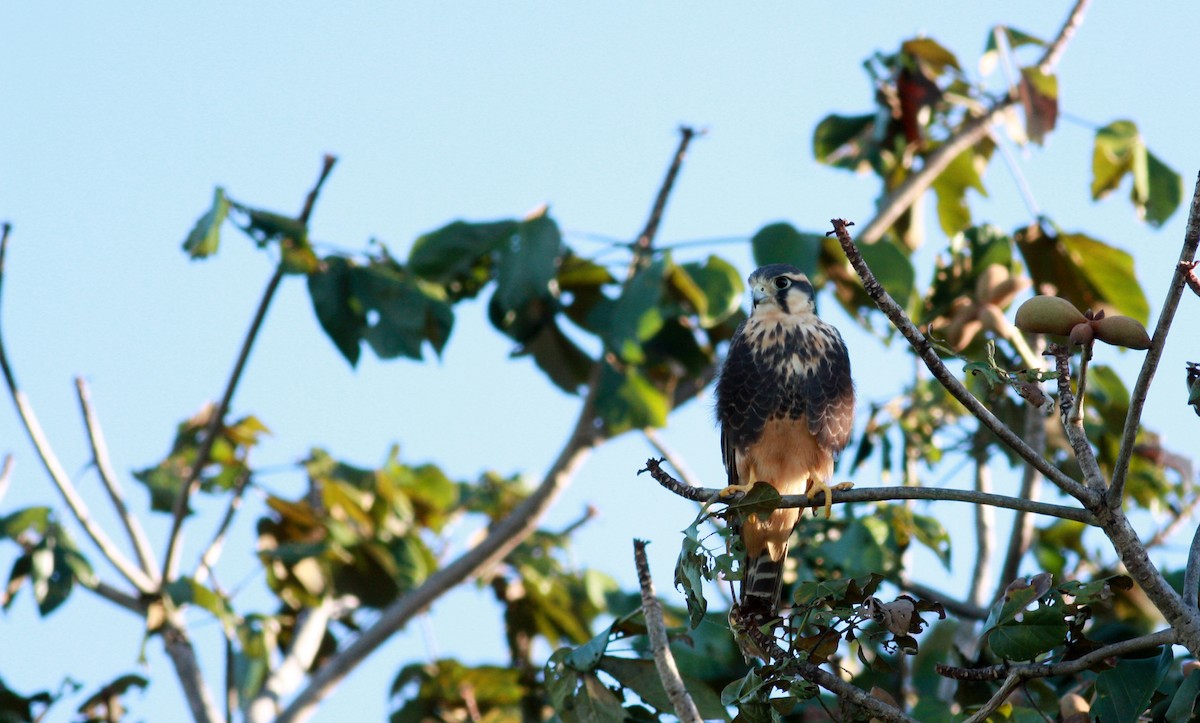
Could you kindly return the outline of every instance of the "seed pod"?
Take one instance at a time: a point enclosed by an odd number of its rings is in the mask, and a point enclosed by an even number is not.
[[[1060,297],[1039,295],[1024,302],[1018,309],[1015,322],[1017,327],[1027,332],[1053,334],[1063,336],[1067,336],[1076,325],[1088,322],[1083,314],[1070,302]]]
[[[1070,330],[1069,337],[1072,346],[1078,345],[1085,346],[1093,343],[1094,333],[1092,322],[1085,321],[1076,325]]]
[[[1150,347],[1151,341],[1146,330],[1141,323],[1129,317],[1113,315],[1104,317],[1094,320],[1091,324],[1096,338],[1111,344],[1122,346],[1133,349],[1144,350]]]

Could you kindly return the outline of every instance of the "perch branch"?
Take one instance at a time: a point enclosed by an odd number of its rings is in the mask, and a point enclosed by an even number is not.
[[[1064,491],[1085,504],[1093,498],[1093,493],[1049,463],[989,410],[952,374],[942,361],[931,343],[912,322],[904,311],[884,289],[863,259],[847,229],[848,223],[840,219],[833,219],[834,230],[845,254],[862,281],[864,289],[897,330],[902,334],[933,375],[951,395],[1021,457]]]
[[[176,577],[182,539],[182,526],[188,512],[189,499],[199,485],[201,474],[209,462],[212,450],[230,407],[235,392],[269,308],[284,275],[284,264],[280,261],[269,280],[242,345],[233,369],[222,396],[209,421],[197,451],[197,455],[175,504],[172,523],[163,565],[164,572],[163,583],[169,582]],[[323,166],[317,181],[307,196],[297,221],[306,226],[317,198],[336,161],[336,157],[327,154],[323,159]]]
[[[643,540],[634,540],[635,564],[639,580],[642,610],[644,615],[655,664],[660,680],[679,720],[688,723],[699,723],[703,720],[681,678],[670,648],[661,605],[656,597],[645,549],[647,542]]]
[[[1106,500],[1109,506],[1118,506],[1122,503],[1124,486],[1147,394],[1162,355],[1168,333],[1179,305],[1187,278],[1192,269],[1187,267],[1194,261],[1200,241],[1200,175],[1198,177],[1191,204],[1179,261],[1176,267],[1159,315],[1150,347],[1147,351],[1137,380],[1131,393],[1128,413]]]
[[[1084,509],[1040,502],[995,494],[987,494],[969,490],[901,486],[896,487],[854,488],[846,490],[834,490],[832,504],[855,502],[888,501],[903,499],[955,501],[988,505],[1078,521],[1094,526],[1099,524],[1092,514]],[[659,460],[649,459],[645,470],[661,485],[676,494],[691,500],[703,502],[715,499],[720,489],[688,487],[679,482],[662,469]],[[824,499],[824,492],[812,496],[800,495],[786,495],[781,498],[780,508],[822,506]],[[737,501],[741,496],[735,495],[721,501],[728,503]]]
[[[89,442],[98,474],[127,533],[141,567],[151,579],[157,579],[160,573],[148,538],[138,519],[128,508],[125,502],[124,493],[111,462],[106,441],[103,432],[91,401],[91,392],[85,380],[81,377],[76,377],[77,394]]]
[[[940,664],[936,665],[937,672],[942,676],[957,680],[976,681],[986,681],[1003,679],[1014,675],[1023,680],[1032,678],[1071,675],[1093,668],[1111,658],[1134,653],[1176,642],[1177,636],[1174,630],[1168,629],[1122,641],[1101,647],[1075,659],[1052,664],[1036,663],[1015,665],[1006,663],[980,668],[965,668]]]
[[[0,369],[23,426],[31,441],[39,458],[74,517],[106,559],[132,584],[142,592],[151,592],[154,588],[154,584],[143,570],[136,566],[119,548],[92,517],[89,509],[77,490],[46,437],[31,404],[18,385],[8,359],[2,333],[0,333]],[[11,226],[5,223],[0,234],[0,290],[4,279],[4,263]]]

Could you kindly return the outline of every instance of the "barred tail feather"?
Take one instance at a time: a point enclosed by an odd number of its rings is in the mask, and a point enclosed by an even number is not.
[[[785,545],[779,559],[772,559],[768,550],[764,549],[756,558],[747,560],[742,584],[740,606],[743,610],[763,613],[767,616],[773,616],[778,610],[781,594],[784,561],[786,557],[787,549]]]

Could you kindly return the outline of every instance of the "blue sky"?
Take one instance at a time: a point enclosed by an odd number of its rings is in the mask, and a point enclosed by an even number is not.
[[[57,451],[101,519],[111,521],[88,462],[71,379],[88,378],[119,471],[151,466],[166,452],[176,423],[219,394],[270,268],[270,259],[232,232],[214,260],[190,263],[178,246],[219,185],[245,203],[295,213],[327,151],[341,158],[313,216],[313,237],[332,248],[359,249],[374,237],[402,255],[416,236],[451,220],[518,216],[544,202],[579,250],[590,249],[585,233],[629,240],[641,227],[683,122],[709,129],[689,157],[659,235],[662,242],[747,236],[775,219],[819,231],[832,216],[866,220],[877,189],[871,180],[816,165],[809,149],[813,127],[829,111],[866,112],[871,97],[861,60],[922,32],[933,36],[973,69],[989,27],[1000,22],[1049,37],[1066,14],[1067,3],[946,3],[699,4],[417,3],[6,4],[0,11],[4,56],[0,71],[0,218],[14,223],[4,286],[3,323],[11,360]],[[254,457],[261,466],[289,465],[316,444],[363,465],[377,464],[397,441],[407,462],[434,461],[461,479],[488,469],[540,477],[567,436],[578,402],[552,389],[527,360],[509,360],[509,343],[489,328],[480,305],[464,305],[443,360],[381,362],[366,353],[357,370],[350,369],[317,327],[303,284],[292,277],[278,296],[233,407],[234,415],[255,413],[275,432]],[[1068,228],[1088,232],[1133,252],[1155,316],[1184,231],[1183,210],[1158,232],[1138,223],[1122,191],[1098,204],[1087,197],[1093,125],[1132,117],[1154,151],[1184,177],[1188,198],[1199,164],[1190,52],[1200,13],[1182,3],[1096,4],[1059,68],[1064,120],[1046,148],[1016,153],[1042,210]],[[651,450],[631,434],[595,454],[546,524],[562,527],[593,502],[602,512],[579,536],[578,559],[632,584],[630,538],[647,536],[660,590],[666,594],[679,536],[694,510],[633,476]],[[54,688],[66,673],[94,688],[123,672],[137,671],[139,621],[81,592],[43,624],[26,591],[0,622],[0,677],[20,692]],[[336,692],[316,720],[383,717],[389,680],[403,663],[436,654],[502,661],[502,640],[483,595],[470,589],[452,595],[444,612],[392,641]],[[1179,450],[1194,440],[1196,419],[1182,403],[1182,360],[1200,358],[1193,341],[1179,332],[1168,347],[1146,417]],[[47,503],[66,515],[8,405],[0,403],[0,453],[14,453],[18,465],[0,512]],[[664,436],[709,485],[721,478],[717,440],[706,396],[674,415]],[[899,352],[885,353],[827,302],[828,316],[847,333],[863,402],[894,393]],[[152,685],[134,709],[142,720],[179,719],[185,710],[158,640],[146,646]],[[997,159],[985,178],[990,198],[971,197],[976,216],[1010,229],[1029,220],[1010,175]],[[233,586],[253,571],[252,504],[227,555],[222,581]],[[217,627],[196,612],[194,634],[214,684],[220,672]],[[261,480],[272,491],[295,495],[302,477],[284,472]],[[745,243],[715,249],[750,273]],[[193,530],[184,560],[192,559],[209,526]],[[1135,370],[1135,355],[1106,352],[1121,370]],[[1179,326],[1194,325],[1197,299],[1188,298]],[[151,536],[162,549],[164,519],[151,519]],[[962,518],[967,508],[946,506],[933,511]],[[10,566],[12,547],[0,551],[0,571]],[[92,556],[105,580],[116,575]],[[127,476],[135,504],[145,498]],[[971,557],[965,540],[958,567]],[[462,618],[479,622],[464,635]]]

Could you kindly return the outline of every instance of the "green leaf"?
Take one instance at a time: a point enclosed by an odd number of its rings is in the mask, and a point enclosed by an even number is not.
[[[1102,672],[1097,676],[1096,684],[1097,699],[1092,711],[1103,721],[1135,721],[1145,711],[1156,688],[1161,684],[1167,673],[1173,658],[1170,646],[1164,646],[1161,654],[1155,657],[1136,659],[1125,658],[1119,661],[1113,669]]]
[[[556,319],[549,319],[531,339],[527,340],[515,354],[515,356],[532,356],[536,364],[558,388],[570,394],[577,394],[589,376],[594,362],[591,357],[563,332]]]
[[[680,554],[675,567],[674,582],[676,589],[683,593],[689,614],[690,627],[696,629],[707,614],[707,601],[703,593],[703,581],[710,576],[710,560],[697,538],[695,522],[685,533]]]
[[[669,399],[634,367],[626,367],[624,371],[619,371],[606,362],[601,373],[596,402],[596,411],[610,436],[615,436],[631,429],[665,426],[670,407]]]
[[[314,310],[323,330],[352,367],[356,365],[361,353],[361,340],[366,327],[366,318],[363,308],[354,299],[351,282],[353,261],[341,256],[331,256],[326,258],[320,268],[307,276],[307,284]]]
[[[801,232],[787,222],[776,222],[763,227],[750,240],[755,263],[759,266],[775,263],[786,263],[798,268],[808,276],[813,283],[817,285],[820,273],[819,262],[825,238],[819,234]]]
[[[1093,153],[1093,180],[1091,186],[1092,198],[1098,200],[1117,188],[1127,173],[1132,177],[1131,199],[1139,215],[1153,226],[1161,226],[1174,212],[1182,202],[1183,192],[1182,178],[1148,150],[1135,124],[1127,120],[1118,120],[1097,130]]]
[[[368,324],[363,336],[378,356],[386,360],[402,356],[419,360],[423,343],[427,340],[440,356],[452,330],[454,319],[453,310],[447,302],[435,295],[435,291],[413,279],[395,262],[388,259],[375,261],[368,267],[352,267],[350,283],[353,295],[367,316]]]
[[[629,281],[617,299],[598,302],[589,316],[589,328],[596,329],[608,347],[624,361],[637,364],[645,362],[645,353],[641,345],[652,337],[663,327],[664,313],[660,305],[668,260],[660,258],[636,273]]]
[[[417,238],[409,254],[408,265],[414,273],[424,279],[443,285],[452,299],[473,298],[492,276],[494,265],[494,252],[517,232],[518,221],[506,220],[472,223],[459,220]]]
[[[199,218],[183,243],[183,249],[192,259],[205,258],[217,252],[220,241],[220,228],[228,216],[230,205],[223,188],[217,187],[214,192],[213,204],[207,212]]]
[[[875,136],[876,115],[872,114],[849,116],[830,114],[821,120],[814,131],[813,140],[813,152],[817,162],[853,171],[861,171],[870,167],[872,155],[878,152]]]
[[[1195,709],[1197,700],[1200,696],[1200,670],[1192,670],[1186,676],[1172,697],[1171,702],[1165,714],[1165,720],[1169,723],[1186,723],[1191,720]]]
[[[529,339],[556,310],[552,284],[555,280],[557,262],[563,252],[561,235],[557,226],[551,218],[543,214],[526,219],[519,224],[516,234],[498,246],[497,287],[490,304],[489,315],[497,328],[519,342]]]
[[[644,701],[662,713],[673,714],[674,708],[664,688],[653,661],[648,659],[636,659],[620,658],[606,655],[601,658],[599,668],[609,674],[623,686],[633,691]],[[717,693],[702,682],[681,674],[684,685],[704,720],[724,719],[728,721],[728,715]]]
[[[1058,604],[1044,606],[1024,613],[1020,622],[1013,620],[1002,623],[992,630],[987,638],[993,653],[1002,659],[1018,661],[1030,660],[1064,642],[1068,631],[1068,626],[1063,617],[1063,606]]]
[[[884,288],[900,306],[907,308],[913,296],[915,280],[915,273],[911,261],[895,243],[885,239],[872,244],[860,247],[862,257]]]
[[[912,514],[913,536],[922,544],[934,552],[946,567],[950,571],[951,538],[942,523],[935,517],[917,514]]]
[[[577,690],[568,709],[560,711],[564,723],[620,723],[625,720],[625,713],[617,696],[602,683],[596,676],[590,674],[581,676],[583,686]]]
[[[935,74],[939,74],[949,67],[960,69],[959,63],[953,53],[931,38],[917,38],[903,43],[901,47],[902,52],[925,63]]]
[[[1128,253],[1081,234],[1065,234],[1060,237],[1060,241],[1086,279],[1098,298],[1110,304],[1116,311],[1139,321],[1144,325],[1148,323],[1149,304],[1136,279],[1133,257]]]
[[[1011,622],[1039,597],[1039,591],[1037,587],[1032,585],[1007,590],[1003,599],[994,603],[983,626],[982,635],[986,636],[989,632],[999,625]]]
[[[711,254],[704,262],[691,262],[672,267],[668,278],[683,292],[698,314],[701,327],[706,329],[719,325],[739,309],[744,286],[738,271],[729,263]]]
[[[0,538],[8,538],[16,540],[19,535],[28,531],[32,531],[38,534],[45,534],[51,518],[51,510],[47,507],[27,507],[0,518]]]
[[[966,190],[971,187],[982,195],[988,196],[980,175],[985,169],[995,147],[993,142],[985,139],[975,146],[967,149],[955,157],[941,174],[936,177],[932,185],[937,197],[937,211],[940,225],[947,236],[953,236],[971,226],[971,215],[966,200]]]
[[[235,617],[228,600],[224,597],[189,577],[181,577],[164,586],[164,590],[174,603],[179,606],[190,605],[195,605],[207,611],[216,617],[228,630],[233,630],[235,622]]]
[[[564,663],[578,673],[589,673],[595,670],[606,650],[610,639],[612,628],[608,626],[590,640],[576,648],[563,659]]]

